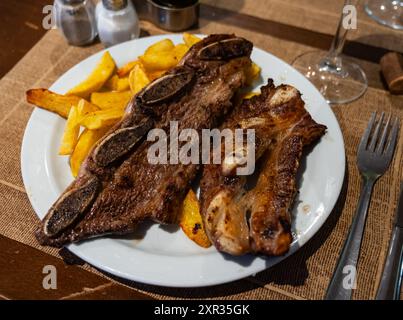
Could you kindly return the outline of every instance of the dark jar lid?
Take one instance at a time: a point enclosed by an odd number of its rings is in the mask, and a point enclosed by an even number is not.
[[[195,5],[198,1],[199,0],[153,0],[151,1],[158,5],[170,8],[183,8]]]
[[[85,0],[62,0],[60,1],[64,4],[71,5],[80,4],[85,2]]]

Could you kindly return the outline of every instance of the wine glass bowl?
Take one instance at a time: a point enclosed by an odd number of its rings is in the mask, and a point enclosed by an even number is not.
[[[299,56],[294,60],[293,65],[296,69],[305,75],[317,88],[329,103],[334,104],[341,104],[348,103],[357,99],[363,95],[367,88],[367,79],[364,71],[349,58],[342,56],[337,57],[337,62],[330,61],[326,52],[318,51],[310,51]]]
[[[346,14],[345,10],[343,10],[330,50],[326,53],[319,51],[314,51],[305,53],[297,57],[293,62],[293,66],[308,78],[318,89],[329,103],[334,104],[343,104],[351,102],[362,96],[365,92],[368,86],[367,78],[362,68],[350,59],[341,55],[346,40],[348,29],[343,26],[343,21]],[[346,0],[343,6],[352,5],[352,0]]]
[[[381,24],[397,30],[403,30],[403,1],[399,0],[368,0],[365,5],[365,10],[368,15],[374,20]]]

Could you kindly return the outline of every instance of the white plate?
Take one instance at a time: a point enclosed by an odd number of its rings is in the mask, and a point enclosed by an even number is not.
[[[133,237],[120,239],[105,237],[67,246],[73,253],[94,266],[120,277],[149,284],[176,287],[194,287],[220,284],[239,279],[256,273],[272,266],[286,257],[268,258],[248,256],[236,258],[218,253],[214,248],[204,249],[199,247],[186,237],[181,230],[164,227],[154,224],[143,225]],[[251,58],[262,67],[262,79],[273,78],[276,84],[286,83],[294,86],[302,92],[307,108],[315,120],[328,126],[327,133],[309,154],[303,159],[300,179],[300,192],[294,206],[292,223],[295,239],[287,256],[291,255],[309,240],[323,224],[333,208],[342,187],[345,167],[345,158],[343,138],[336,118],[325,100],[312,84],[293,68],[273,55],[255,48]],[[54,114],[37,108],[32,114],[24,135],[21,158],[23,179],[31,204],[39,217],[43,218],[49,208],[65,188],[72,180],[67,157],[61,157],[57,153],[65,121]],[[181,35],[164,35],[139,39],[124,43],[109,49],[118,65],[122,65],[143,53],[146,48],[157,41],[168,37],[176,43],[182,42]],[[49,89],[59,93],[64,93],[88,75],[104,52],[99,52],[78,64],[63,75]],[[255,87],[260,87],[263,81]],[[145,234],[143,239],[138,239]]]

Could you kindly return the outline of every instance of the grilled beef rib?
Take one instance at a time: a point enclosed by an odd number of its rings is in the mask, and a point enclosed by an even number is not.
[[[304,108],[304,103],[298,90],[288,85],[274,86],[271,79],[267,85],[261,88],[261,95],[245,101],[240,106],[236,107],[222,126],[233,130],[240,128],[245,129],[255,129],[255,157],[261,164],[261,170],[256,184],[251,190],[246,190],[247,176],[236,175],[232,161],[230,166],[225,160],[218,164],[205,165],[201,182],[201,210],[206,230],[210,239],[214,243],[218,250],[235,255],[240,255],[250,252],[277,256],[287,252],[292,241],[290,216],[289,212],[296,192],[295,181],[303,147],[311,143],[324,134],[326,127],[315,122]],[[217,146],[221,148],[222,159],[225,159],[224,146]]]
[[[36,237],[41,244],[59,247],[65,244],[107,234],[123,234],[132,232],[141,221],[149,219],[162,223],[173,223],[176,219],[177,211],[198,169],[198,165],[168,164],[149,164],[147,158],[147,151],[151,144],[144,137],[151,128],[159,128],[169,132],[170,121],[179,121],[179,130],[189,128],[200,130],[217,126],[223,118],[232,108],[232,99],[236,91],[244,85],[246,68],[251,64],[250,56],[253,45],[247,40],[230,35],[211,35],[193,46],[181,61],[177,67],[153,82],[135,96],[129,104],[124,117],[109,133],[96,144],[83,164],[77,177],[50,209],[36,232]]]

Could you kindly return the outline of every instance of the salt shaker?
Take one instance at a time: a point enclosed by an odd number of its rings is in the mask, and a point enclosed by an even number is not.
[[[97,27],[98,29],[100,39],[105,46],[107,47],[139,37],[140,29],[138,16],[131,2],[127,0],[103,0],[98,3],[96,10]]]
[[[79,46],[85,45],[91,43],[97,35],[95,13],[95,7],[92,0],[54,0],[54,15],[56,20],[56,24],[58,28],[62,33],[68,42],[69,44]]]

